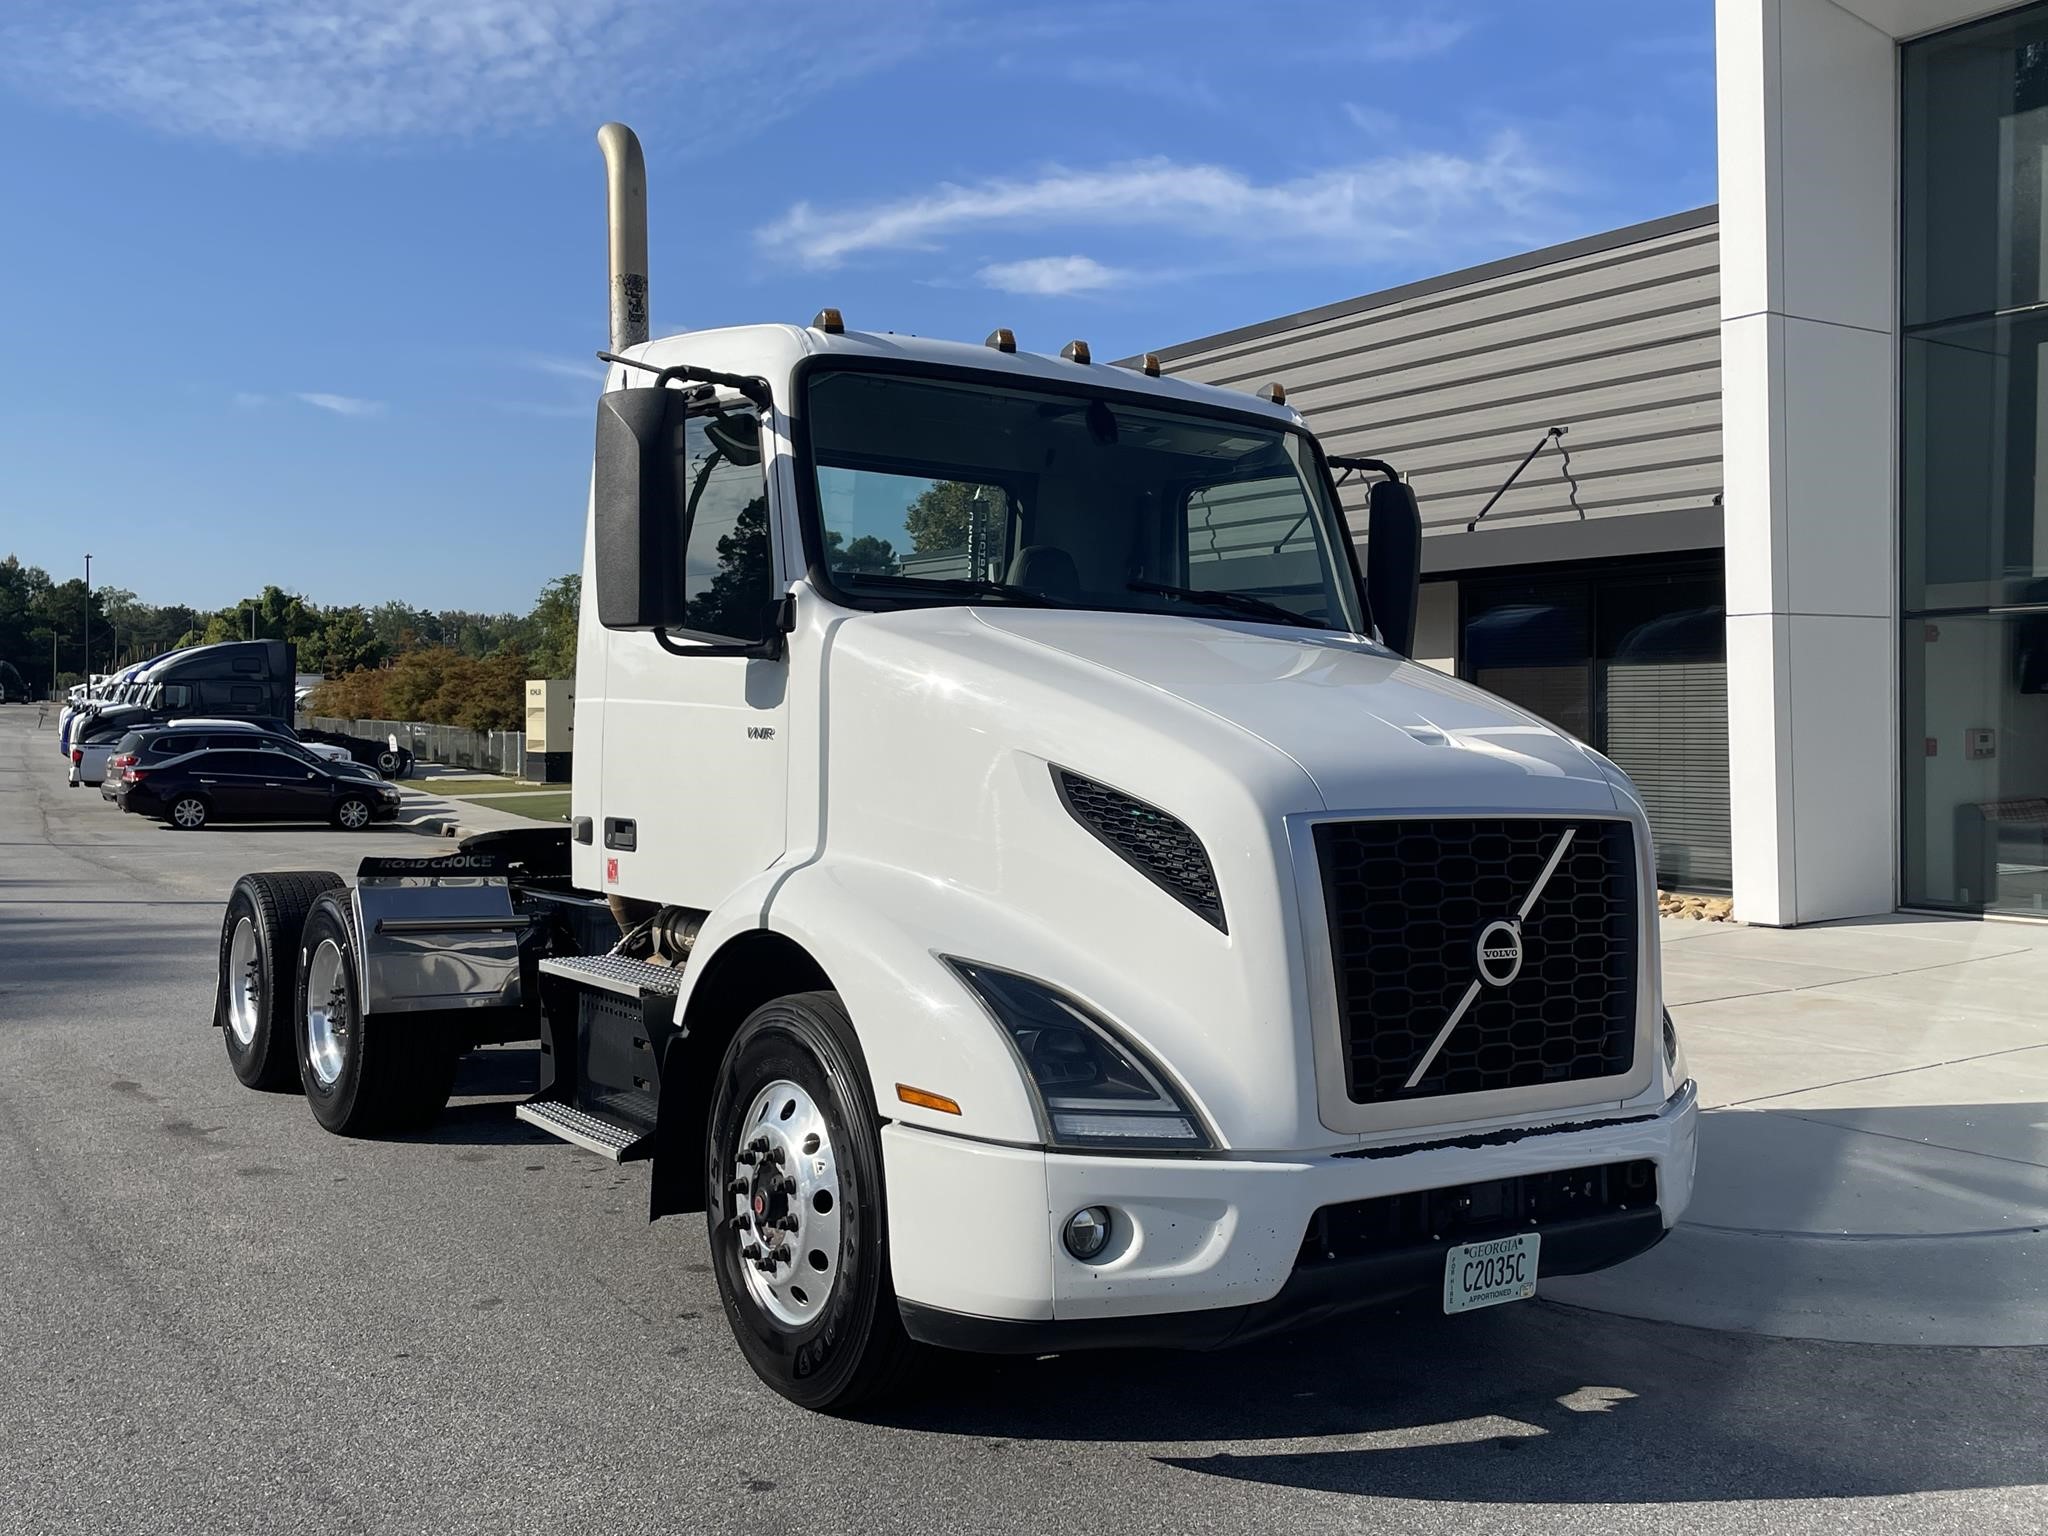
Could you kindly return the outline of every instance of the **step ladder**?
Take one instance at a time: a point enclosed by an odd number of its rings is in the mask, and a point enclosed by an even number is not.
[[[614,1162],[632,1161],[651,1156],[654,1137],[645,1117],[605,1113],[602,1087],[581,1074],[573,1078],[570,1092],[552,1087],[516,1108],[516,1118],[556,1137]],[[626,957],[607,955],[547,957],[537,962],[540,975],[580,991],[608,994],[628,1003],[639,1018],[667,1022],[680,989],[681,976],[677,970]],[[625,1031],[636,1047],[646,1045],[652,1026],[617,1022],[618,1005],[613,1002],[599,1011],[615,1016],[599,1027]],[[553,1047],[559,1051],[568,1041],[556,1033]]]

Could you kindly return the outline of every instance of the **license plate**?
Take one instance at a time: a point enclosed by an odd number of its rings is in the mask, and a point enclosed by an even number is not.
[[[1540,1234],[1531,1232],[1489,1241],[1452,1247],[1446,1255],[1443,1310],[1447,1313],[1456,1313],[1533,1297],[1536,1288]]]

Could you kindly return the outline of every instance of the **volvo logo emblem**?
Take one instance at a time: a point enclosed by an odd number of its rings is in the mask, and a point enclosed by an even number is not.
[[[1477,941],[1476,954],[1477,970],[1482,980],[1495,987],[1506,987],[1517,978],[1525,956],[1519,926],[1507,920],[1495,920],[1482,930]]]

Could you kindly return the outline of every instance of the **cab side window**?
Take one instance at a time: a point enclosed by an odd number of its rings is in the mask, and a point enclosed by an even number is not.
[[[752,411],[730,409],[690,416],[686,425],[679,490],[691,520],[685,553],[688,629],[704,636],[743,642],[757,641],[768,635],[774,586],[764,460],[758,416]]]

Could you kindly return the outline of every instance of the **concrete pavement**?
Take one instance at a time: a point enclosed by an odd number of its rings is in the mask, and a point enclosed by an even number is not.
[[[1697,1326],[1879,1344],[2048,1345],[2048,926],[1900,915],[1792,931],[1664,920],[1664,985],[1702,1100],[1698,1190],[1682,1224],[1658,1249],[1617,1271],[1544,1284],[1546,1296],[1573,1304]]]

